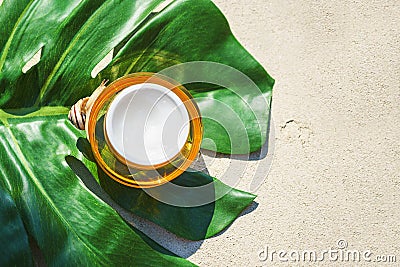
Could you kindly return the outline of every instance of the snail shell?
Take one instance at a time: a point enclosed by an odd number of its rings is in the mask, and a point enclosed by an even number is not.
[[[89,116],[90,110],[95,100],[106,87],[108,80],[103,80],[99,87],[94,91],[90,97],[86,97],[81,99],[75,104],[71,107],[70,112],[69,110],[68,118],[73,125],[78,129],[81,130],[85,130],[86,120]]]
[[[84,130],[85,129],[86,117],[86,105],[89,99],[89,97],[85,97],[87,98],[80,99],[77,103],[72,106],[69,112],[68,117],[68,118],[74,126],[80,130]]]

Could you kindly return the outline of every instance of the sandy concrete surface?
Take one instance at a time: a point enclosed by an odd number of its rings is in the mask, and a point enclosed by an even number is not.
[[[394,266],[400,264],[400,57],[400,1],[342,1],[214,0],[229,20],[233,32],[242,43],[276,80],[273,97],[272,113],[274,133],[270,141],[275,145],[271,169],[268,174],[269,157],[249,164],[248,173],[263,170],[268,177],[256,193],[258,206],[239,218],[221,235],[202,242],[190,242],[152,233],[154,238],[173,251],[202,266],[254,266],[275,264],[280,265],[309,265],[307,261],[281,263],[276,255],[272,263],[270,258],[263,262],[258,257],[260,250],[268,246],[269,250],[314,250],[318,253],[330,249],[336,249],[338,239],[347,242],[346,250],[371,251],[371,263],[362,260],[356,265],[377,266],[376,256],[397,255],[397,264],[378,264]],[[227,159],[216,159],[209,164],[210,157],[204,156],[210,174],[218,177],[224,170]],[[327,255],[318,265],[343,265],[347,262],[331,261]],[[246,190],[247,182],[241,182],[238,187]],[[244,173],[242,180],[248,178]]]

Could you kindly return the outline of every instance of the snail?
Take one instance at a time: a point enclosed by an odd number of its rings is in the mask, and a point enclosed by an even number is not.
[[[93,104],[96,99],[105,88],[108,81],[106,78],[96,89],[92,94],[90,97],[86,97],[79,100],[72,106],[69,112],[68,117],[70,121],[77,129],[81,130],[85,130],[86,126],[86,119],[88,116],[91,108]]]

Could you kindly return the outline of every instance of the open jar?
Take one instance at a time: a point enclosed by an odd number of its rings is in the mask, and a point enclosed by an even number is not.
[[[95,160],[104,172],[110,177],[116,181],[127,186],[139,188],[146,188],[158,186],[168,182],[179,176],[188,168],[199,153],[203,133],[200,112],[190,93],[181,85],[167,77],[152,73],[135,73],[120,78],[101,90],[94,98],[86,114],[86,120],[85,127]]]

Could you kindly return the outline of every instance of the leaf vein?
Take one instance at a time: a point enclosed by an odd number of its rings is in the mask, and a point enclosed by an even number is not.
[[[18,27],[23,19],[30,8],[32,4],[35,0],[31,0],[27,6],[25,8],[19,17],[17,21],[14,26],[9,38],[3,50],[0,60],[0,71],[1,71],[5,63],[5,61],[9,51],[9,49],[13,40]]]

